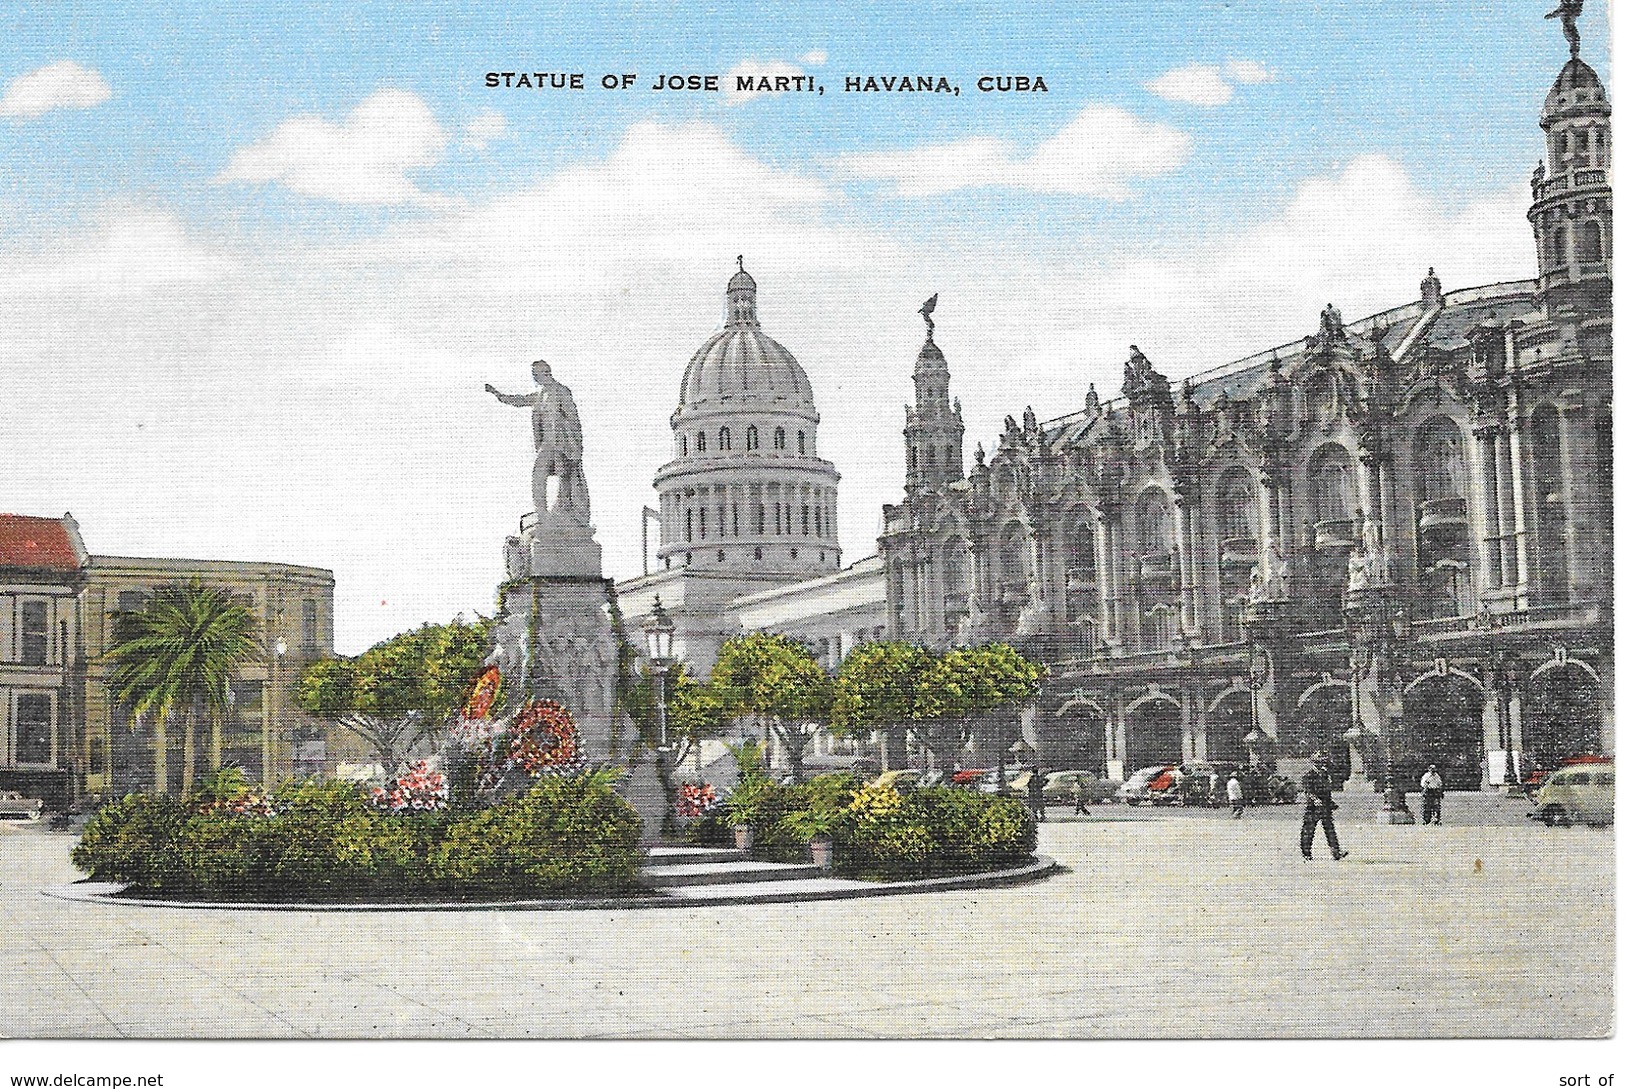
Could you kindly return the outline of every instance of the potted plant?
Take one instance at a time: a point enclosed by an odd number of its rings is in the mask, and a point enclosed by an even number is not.
[[[728,800],[729,821],[733,828],[737,849],[749,850],[753,843],[753,826],[761,815],[768,793],[772,788],[772,782],[764,777],[751,776],[744,779],[734,791]]]
[[[823,870],[833,869],[834,833],[843,811],[830,809],[799,810],[787,816],[782,823],[795,834],[808,842],[814,865]]]

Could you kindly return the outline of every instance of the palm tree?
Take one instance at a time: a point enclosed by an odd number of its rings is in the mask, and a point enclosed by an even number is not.
[[[115,697],[136,717],[150,714],[155,725],[155,788],[160,794],[168,791],[167,726],[173,717],[183,725],[183,782],[189,787],[196,773],[196,737],[199,718],[206,715],[212,726],[212,765],[218,769],[221,755],[220,724],[230,700],[229,683],[241,664],[263,652],[253,633],[257,623],[248,607],[228,593],[195,580],[158,589],[142,610],[118,614],[118,631],[110,655],[115,662],[111,677]]]

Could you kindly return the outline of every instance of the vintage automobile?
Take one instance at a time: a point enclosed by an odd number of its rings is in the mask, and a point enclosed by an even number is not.
[[[17,791],[0,791],[0,819],[37,820],[43,812],[44,804],[43,799],[26,797]]]
[[[1175,805],[1181,801],[1180,785],[1183,775],[1179,767],[1172,765],[1156,765],[1136,770],[1117,791],[1117,799],[1132,806],[1147,802],[1160,805]]]
[[[1551,826],[1561,826],[1576,823],[1602,826],[1614,823],[1614,768],[1611,763],[1589,762],[1563,767],[1543,778],[1533,797],[1534,809],[1527,815]]]

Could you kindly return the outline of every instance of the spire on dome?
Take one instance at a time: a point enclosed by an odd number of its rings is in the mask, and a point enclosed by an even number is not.
[[[732,329],[761,327],[756,312],[756,282],[743,267],[743,255],[736,257],[739,267],[728,283],[726,294],[728,305],[726,327]]]

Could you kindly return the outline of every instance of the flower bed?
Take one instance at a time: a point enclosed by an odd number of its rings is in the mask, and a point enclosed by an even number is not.
[[[835,870],[846,876],[883,880],[906,880],[996,870],[1028,861],[1036,847],[1036,825],[1028,808],[1017,799],[948,788],[917,789],[904,794],[888,786],[862,786],[848,773],[819,776],[806,783],[783,787],[756,780],[744,791],[754,834],[753,855],[770,861],[804,861],[810,834],[828,834],[835,841]]]
[[[606,775],[541,777],[525,791],[486,809],[453,814],[433,804],[440,789],[423,769],[412,769],[378,801],[354,784],[306,782],[244,806],[149,795],[131,795],[94,815],[72,853],[73,862],[94,879],[129,883],[132,896],[246,902],[368,902],[539,898],[620,894],[636,889],[641,823],[634,810],[614,793]],[[405,804],[397,808],[389,799],[405,785]]]

